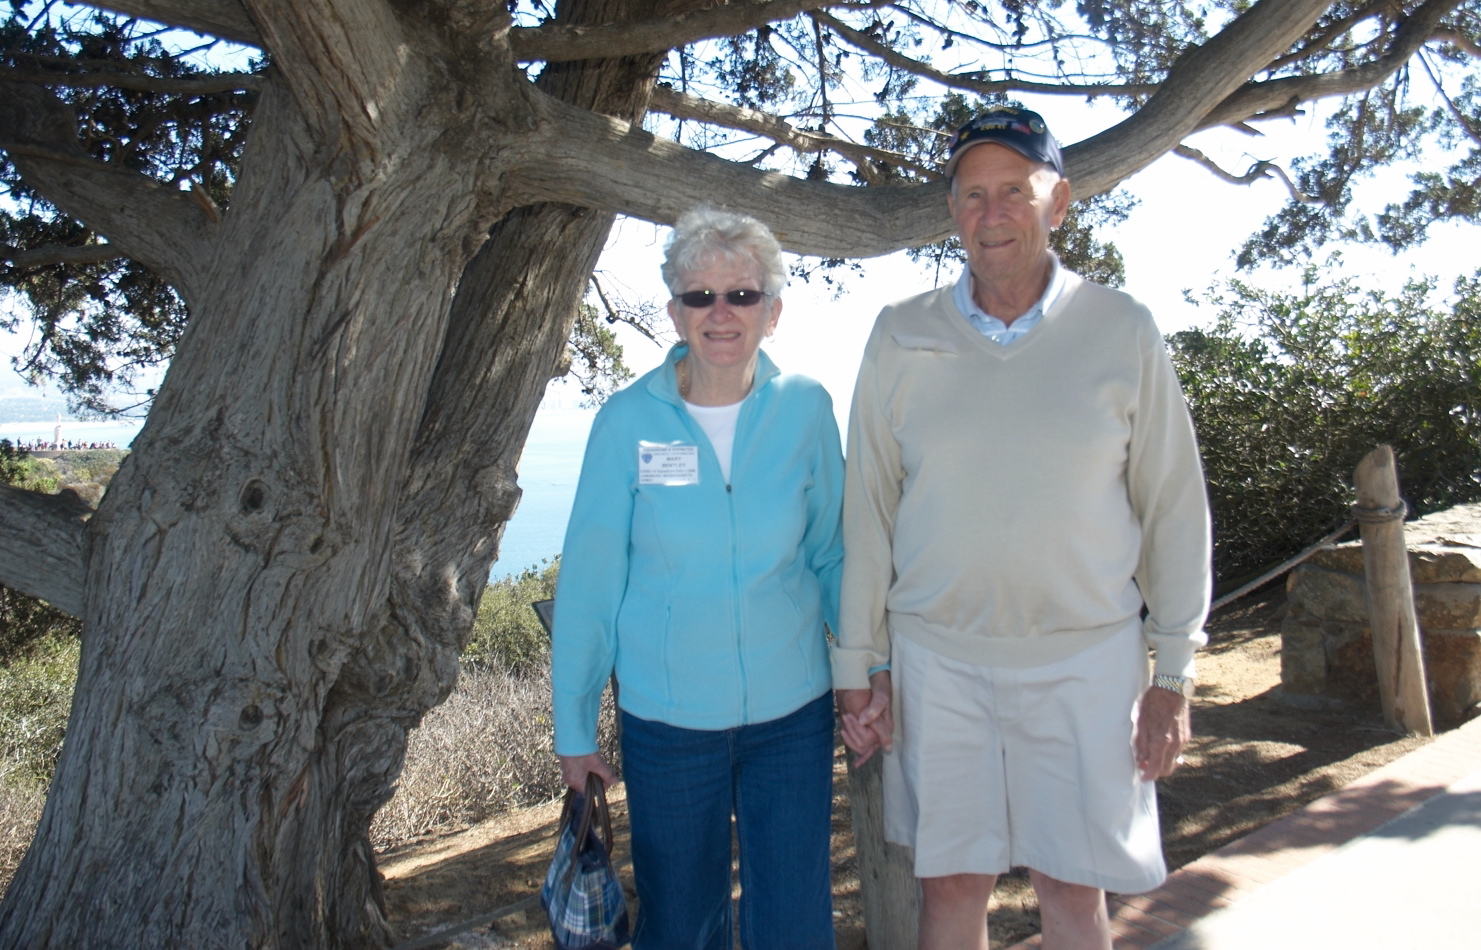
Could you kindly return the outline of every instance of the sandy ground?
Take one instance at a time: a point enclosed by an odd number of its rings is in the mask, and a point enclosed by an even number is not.
[[[1319,708],[1291,704],[1279,692],[1279,619],[1285,603],[1278,592],[1231,605],[1210,622],[1211,645],[1200,655],[1200,676],[1194,712],[1194,740],[1185,754],[1187,765],[1158,786],[1168,864],[1176,868],[1296,809],[1415,748],[1425,740],[1398,737],[1384,730],[1377,709]],[[379,856],[387,915],[408,944],[420,948],[550,948],[552,944],[536,897],[552,851],[560,806],[556,803],[513,812],[466,830],[400,846]],[[835,911],[839,950],[865,948],[843,757],[836,758],[833,851]],[[990,908],[992,947],[1006,947],[1038,930],[1037,908],[1024,871],[1003,877]],[[625,803],[620,785],[611,794],[619,863],[626,854]]]

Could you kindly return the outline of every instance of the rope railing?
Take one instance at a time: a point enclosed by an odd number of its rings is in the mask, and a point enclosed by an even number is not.
[[[1355,518],[1306,548],[1293,557],[1233,591],[1213,601],[1209,608],[1211,612],[1217,610],[1292,569],[1320,550],[1352,530],[1362,518]]]

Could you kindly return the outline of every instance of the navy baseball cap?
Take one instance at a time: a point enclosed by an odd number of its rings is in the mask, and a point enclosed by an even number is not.
[[[1063,177],[1064,169],[1060,147],[1040,115],[1030,110],[1010,107],[999,107],[980,114],[960,127],[951,140],[944,170],[948,179],[952,177],[961,156],[976,145],[992,142],[1006,146],[1033,160],[1049,165]]]

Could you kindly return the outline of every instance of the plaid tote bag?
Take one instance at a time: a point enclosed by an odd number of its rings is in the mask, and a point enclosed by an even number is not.
[[[541,891],[541,902],[546,911],[557,950],[619,950],[630,941],[629,917],[622,886],[610,859],[613,836],[603,780],[589,773],[585,796],[568,789],[563,809],[556,852]],[[599,837],[596,821],[600,822],[604,835]]]

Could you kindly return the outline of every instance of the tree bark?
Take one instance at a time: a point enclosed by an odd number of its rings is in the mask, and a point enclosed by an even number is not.
[[[179,27],[244,45],[257,46],[262,42],[257,27],[240,0],[97,0],[93,5],[99,8]]]
[[[367,880],[373,868],[356,807],[357,775],[386,768],[386,718],[350,719],[342,702],[346,670],[361,692],[382,693],[400,671],[371,665],[386,653],[374,636],[395,636],[383,623],[397,510],[459,271],[487,225],[476,212],[474,170],[435,145],[442,124],[402,126],[381,136],[378,166],[325,163],[323,138],[274,76],[266,88],[215,262],[146,425],[91,522],[82,656],[68,736],[36,838],[0,910],[0,945],[11,947],[373,947],[389,937],[373,906],[348,912],[338,898],[347,865]],[[409,726],[425,707],[388,710]]]

